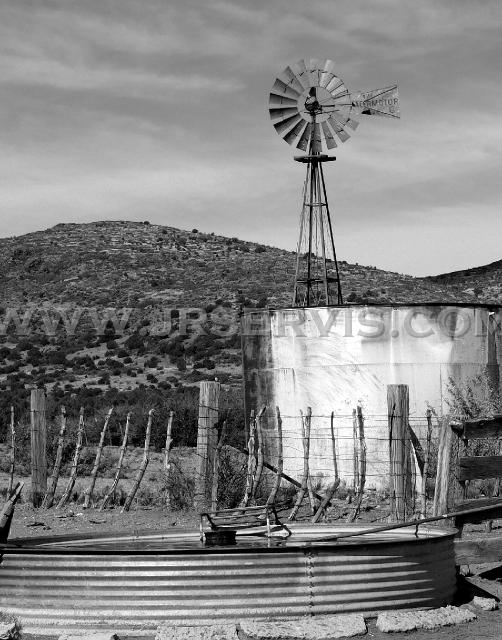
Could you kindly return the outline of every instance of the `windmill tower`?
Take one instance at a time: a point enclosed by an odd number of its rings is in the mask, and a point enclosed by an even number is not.
[[[324,146],[329,150],[337,147],[338,142],[344,142],[350,138],[347,129],[355,130],[359,126],[353,115],[376,115],[395,118],[399,118],[399,106],[397,85],[371,91],[350,93],[342,81],[335,73],[335,63],[330,60],[302,60],[286,68],[275,81],[269,99],[269,113],[277,132],[286,142],[307,153],[293,158],[297,161],[306,164],[306,174],[303,190],[299,237],[297,247],[296,269],[292,303],[294,307],[325,306],[343,303],[343,297],[323,168],[323,163],[337,159],[322,152]]]

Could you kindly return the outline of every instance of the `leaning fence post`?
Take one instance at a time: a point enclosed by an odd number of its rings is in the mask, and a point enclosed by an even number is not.
[[[282,424],[282,419],[279,407],[276,405],[277,432],[278,440],[277,444],[278,452],[276,476],[273,487],[267,500],[267,505],[273,504],[275,502],[276,496],[281,484],[283,469],[283,447]]]
[[[46,423],[45,404],[46,398],[44,389],[38,388],[31,390],[31,396],[30,400],[31,432],[32,496],[33,507],[40,507],[47,489],[47,471],[46,448]]]
[[[216,426],[219,415],[220,382],[215,381],[201,381],[199,399],[199,409],[197,443],[197,471],[195,487],[194,505],[197,511],[202,512],[207,511],[211,504],[211,498],[212,476],[214,455],[218,436]]]
[[[127,412],[126,421],[124,433],[115,474],[112,484],[103,499],[103,501],[100,507],[100,511],[106,508],[116,489],[120,478],[121,471],[127,447],[131,413]]]
[[[98,472],[100,460],[104,443],[104,441],[109,421],[113,411],[113,407],[109,409],[109,410],[105,418],[103,427],[101,433],[94,464],[92,471],[90,484],[85,495],[83,506],[84,509],[89,508],[93,493]]]
[[[309,462],[310,440],[311,416],[312,412],[311,407],[307,407],[307,416],[304,418],[303,412],[301,412],[302,439],[304,456],[303,455],[304,465],[301,486],[299,491],[293,508],[288,519],[292,521],[296,518],[299,509],[305,496],[309,489]]]
[[[128,512],[131,506],[134,498],[139,488],[149,462],[149,454],[150,448],[151,432],[154,410],[150,408],[148,415],[147,425],[145,435],[144,449],[142,461],[139,467],[132,487],[127,497],[124,505],[121,512]]]
[[[330,418],[330,426],[332,449],[332,455],[334,471],[334,480],[328,488],[322,501],[316,512],[312,518],[312,522],[314,523],[318,522],[324,512],[327,508],[338,488],[340,484],[340,479],[338,473],[338,468],[336,450],[336,443],[334,427],[334,413],[332,410]]]
[[[172,438],[172,430],[174,418],[174,411],[170,409],[169,413],[166,432],[166,439],[165,443],[163,467],[164,469],[164,480],[166,489],[165,500],[165,505],[167,508],[171,508],[171,490],[170,486],[171,468],[170,454],[173,441]]]
[[[66,429],[66,411],[64,406],[61,406],[61,424],[58,439],[57,451],[53,470],[50,481],[50,486],[45,496],[42,506],[46,508],[50,508],[53,506],[55,493],[58,483],[63,454],[64,440]]]
[[[263,417],[266,410],[264,405],[256,417],[257,450],[257,462],[254,477],[252,482],[251,497],[251,501],[255,498],[257,489],[262,475],[264,463],[263,440]]]
[[[219,471],[221,450],[226,436],[227,424],[227,420],[224,420],[221,429],[217,445],[214,453],[213,466],[212,488],[211,493],[211,511],[216,511],[218,506]]]
[[[77,439],[72,464],[69,479],[66,488],[57,505],[57,509],[64,507],[69,500],[74,487],[77,475],[79,458],[82,447],[83,435],[85,426],[84,407],[80,407],[80,411],[77,435]]]
[[[353,429],[353,479],[354,491],[356,491],[359,484],[359,446],[357,434],[358,426],[356,409],[353,409],[352,415]]]
[[[390,482],[390,521],[405,521],[410,512],[411,502],[411,461],[408,426],[409,416],[409,390],[407,385],[399,384],[387,385],[388,422],[389,428]]]
[[[10,449],[10,471],[8,491],[7,496],[11,495],[13,488],[14,476],[15,468],[16,446],[15,418],[14,406],[11,406],[10,423],[11,446]]]
[[[239,507],[247,507],[253,487],[253,482],[256,465],[255,448],[256,419],[254,410],[251,410],[250,417],[250,422],[249,437],[247,447],[248,452],[246,482],[244,494]]]
[[[426,447],[424,457],[424,463],[422,475],[421,498],[421,517],[426,518],[427,502],[427,479],[429,468],[432,428],[432,412],[429,407],[426,412],[427,426]]]
[[[356,496],[353,509],[347,520],[349,522],[355,521],[359,514],[364,494],[366,475],[366,444],[364,430],[364,417],[362,411],[362,407],[358,404],[356,412],[356,416],[358,440],[358,484],[356,490]]]

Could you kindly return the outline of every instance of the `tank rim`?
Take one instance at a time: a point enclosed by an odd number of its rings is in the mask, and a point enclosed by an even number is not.
[[[200,547],[186,546],[169,547],[169,541],[175,541],[177,537],[190,536],[195,540],[199,540],[199,531],[193,528],[184,528],[154,532],[150,530],[136,531],[119,536],[114,532],[79,534],[68,534],[39,537],[15,538],[0,546],[0,554],[61,555],[105,555],[116,556],[183,555],[188,553],[197,555],[218,554],[229,554],[284,553],[342,549],[360,549],[391,544],[398,546],[410,544],[428,543],[455,537],[458,533],[456,528],[441,529],[433,527],[421,527],[418,537],[414,536],[415,526],[400,529],[401,537],[397,537],[393,530],[381,533],[378,539],[366,539],[362,536],[326,542],[312,540],[290,541],[284,544],[274,538],[271,545],[267,545],[267,538],[260,538],[264,545],[240,545],[237,539],[237,544],[213,547],[203,545],[202,541]],[[166,548],[135,548],[119,547],[120,543],[135,542],[157,539],[166,543]],[[326,536],[343,530],[360,528],[360,525],[352,526],[345,525],[338,528],[331,525],[316,525],[316,530]],[[294,532],[307,534],[312,528],[299,525],[288,525]],[[95,541],[96,546],[64,546],[64,542],[75,543],[80,541],[87,542]],[[97,545],[106,542],[118,545],[110,548]]]

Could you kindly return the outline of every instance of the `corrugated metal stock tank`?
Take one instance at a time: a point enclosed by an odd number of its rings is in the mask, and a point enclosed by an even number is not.
[[[388,444],[386,386],[390,384],[407,384],[410,392],[410,420],[424,420],[427,407],[432,406],[439,415],[448,410],[449,385],[452,381],[459,384],[480,373],[486,373],[493,386],[500,389],[502,349],[500,336],[501,312],[500,307],[479,305],[426,304],[422,305],[365,306],[356,305],[268,310],[247,310],[242,317],[242,332],[246,414],[266,406],[264,431],[267,460],[274,461],[277,451],[277,426],[274,407],[279,406],[282,415],[285,453],[284,471],[298,478],[303,468],[300,412],[311,406],[313,414],[311,435],[310,466],[312,474],[327,478],[333,473],[332,463],[328,459],[331,448],[330,415],[333,411],[340,476],[349,481],[353,474],[352,409],[361,403],[365,417],[367,444],[367,487],[384,485],[388,474]]]
[[[4,548],[0,571],[0,610],[18,616],[26,633],[53,635],[66,631],[111,630],[120,634],[149,635],[162,623],[177,625],[197,625],[239,621],[244,618],[284,618],[356,611],[373,614],[386,609],[441,606],[451,602],[455,588],[454,533],[421,527],[417,538],[414,527],[333,542],[315,542],[318,538],[354,529],[354,525],[331,526],[325,525],[293,525],[291,538],[281,541],[239,536],[237,546],[204,548],[195,531],[128,537],[109,536],[65,537],[13,540],[9,549]]]

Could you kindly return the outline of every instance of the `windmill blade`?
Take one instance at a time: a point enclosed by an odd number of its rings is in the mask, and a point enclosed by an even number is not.
[[[322,61],[316,58],[312,58],[309,62],[308,69],[310,77],[311,86],[319,86],[320,82],[320,75],[326,61]]]
[[[295,105],[295,107],[277,108],[270,108],[269,111],[271,119],[283,119],[288,117],[294,115],[298,114],[298,109]]]
[[[334,101],[339,101],[344,98],[347,97],[347,102],[351,97],[349,93],[349,92],[344,85],[343,85],[339,87],[337,91],[331,93],[332,96]]]
[[[320,76],[319,86],[325,88],[335,75],[334,71],[335,67],[335,63],[331,60],[327,59],[325,63],[322,72]]]
[[[341,112],[335,112],[331,114],[330,118],[335,122],[342,128],[349,126],[352,130],[356,130],[360,123],[350,118],[348,115],[345,115]]]
[[[398,89],[397,85],[390,85],[392,86],[365,92],[356,92],[351,95],[352,105],[359,113],[366,115],[374,115],[397,118],[400,118],[399,100]]]
[[[288,65],[280,75],[284,79],[286,84],[293,89],[300,95],[304,90],[302,85],[299,81],[292,69]]]
[[[273,84],[272,91],[278,94],[283,94],[288,97],[294,99],[298,99],[303,91],[298,91],[290,86],[278,77]]]
[[[308,125],[301,119],[287,134],[282,137],[289,145],[293,144],[297,137],[305,130]]]
[[[333,77],[328,83],[325,88],[325,89],[333,95],[333,93],[337,91],[340,87],[344,86],[344,84],[342,80],[335,75]]]
[[[327,121],[323,121],[321,125],[325,140],[326,145],[328,149],[336,148],[337,144],[332,131],[328,125]]]
[[[300,149],[304,151],[306,150],[310,140],[311,134],[312,124],[308,123],[297,144],[297,148]]]
[[[334,116],[332,116],[327,120],[332,127],[338,137],[342,142],[346,142],[350,137],[348,133],[344,129],[342,125],[338,122]]]
[[[295,126],[300,123],[303,125],[304,121],[298,113],[297,115],[291,116],[279,122],[274,124],[274,127],[279,135],[289,130],[290,128]]]
[[[295,99],[274,93],[270,93],[269,98],[269,106],[287,106],[296,107],[298,101]]]
[[[306,64],[304,60],[300,60],[292,67],[295,72],[295,76],[299,82],[302,86],[304,91],[308,91],[311,85],[310,82],[310,76],[306,67]]]

